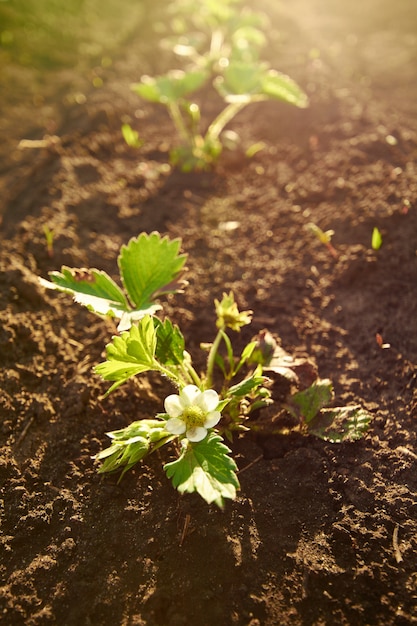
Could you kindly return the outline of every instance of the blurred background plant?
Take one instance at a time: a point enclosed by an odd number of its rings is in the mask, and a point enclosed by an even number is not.
[[[176,0],[169,5],[167,28],[171,31],[162,36],[161,46],[181,58],[180,68],[170,70],[163,75],[155,76],[144,75],[139,83],[132,85],[132,89],[143,99],[165,106],[175,126],[180,144],[171,149],[170,162],[184,171],[211,169],[215,165],[225,145],[233,149],[239,142],[239,136],[235,132],[234,147],[227,137],[223,144],[223,132],[228,124],[243,108],[252,103],[270,99],[276,99],[301,108],[308,106],[308,97],[292,78],[269,67],[267,63],[260,60],[260,50],[266,42],[266,37],[262,29],[266,27],[267,21],[265,16],[244,6],[240,0],[201,0],[198,13],[190,0]],[[201,105],[197,102],[204,98],[192,95],[211,86],[216,90],[212,97],[222,97],[224,108],[204,127]]]

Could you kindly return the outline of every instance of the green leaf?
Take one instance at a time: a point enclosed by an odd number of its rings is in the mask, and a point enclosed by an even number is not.
[[[154,322],[156,329],[157,338],[156,353],[157,360],[165,365],[181,365],[184,361],[185,340],[177,325],[173,325],[168,318],[163,322],[156,318],[154,318]]]
[[[227,392],[227,397],[243,397],[250,394],[254,390],[258,388],[266,382],[266,378],[261,375],[257,375],[256,371],[251,377],[247,378],[236,384],[230,387]]]
[[[227,22],[233,17],[236,12],[232,5],[240,2],[240,0],[200,0],[197,12],[195,1],[188,2],[181,2],[180,11],[182,15],[188,15],[199,29],[208,29],[211,31]]]
[[[149,441],[143,437],[137,437],[128,442],[118,443],[114,443],[108,448],[97,454],[94,458],[103,462],[99,469],[99,473],[107,473],[122,470],[121,479],[126,471],[128,471],[131,467],[144,458],[149,451]]]
[[[157,419],[142,419],[131,423],[127,427],[106,433],[113,441],[124,441],[132,439],[138,436],[146,436],[155,428],[163,428],[165,420]]]
[[[143,76],[140,83],[132,85],[133,91],[146,100],[153,102],[158,102],[166,105],[175,102],[200,88],[208,78],[208,73],[202,70],[186,72],[179,70],[172,70],[166,74],[158,77]]]
[[[180,458],[164,466],[168,478],[172,479],[173,486],[181,493],[189,493],[196,492],[209,504],[215,502],[221,509],[224,504],[224,498],[235,499],[239,484],[236,473],[237,467],[233,459],[229,455],[230,449],[222,443],[222,438],[212,430],[203,441],[193,444],[183,439],[184,446]]]
[[[180,292],[185,283],[179,279],[180,274],[186,261],[187,255],[178,255],[182,240],[178,239],[171,240],[167,237],[162,237],[157,231],[150,234],[143,233],[136,238],[132,238],[127,245],[122,246],[118,261],[123,283],[130,299],[137,309],[147,308],[153,300],[163,294]]]
[[[236,375],[239,371],[243,365],[249,361],[257,345],[257,341],[253,341],[246,345],[242,352],[240,359],[234,370],[234,375]]]
[[[301,108],[306,108],[308,105],[308,97],[295,81],[285,74],[272,70],[268,70],[261,78],[262,93],[271,98],[278,99]]]
[[[247,50],[251,50],[255,48],[259,48],[265,45],[266,41],[265,35],[260,29],[253,25],[243,25],[232,33],[232,40],[234,44],[238,49]]]
[[[333,443],[350,442],[357,440],[363,437],[367,431],[372,417],[372,415],[360,406],[352,406],[338,407],[330,409],[322,409],[308,424],[308,432],[322,439]]]
[[[99,473],[114,472],[122,469],[121,479],[126,471],[151,452],[174,438],[165,429],[165,422],[158,420],[143,420],[134,422],[127,427],[107,434],[113,441],[109,447],[99,452],[94,458],[103,462],[99,469]]]
[[[156,348],[156,333],[152,317],[146,316],[136,325],[131,327],[128,332],[123,333],[120,337],[116,336],[111,344],[107,345],[107,358],[110,360],[124,361],[129,363],[136,362],[151,367],[155,361],[154,357]]]
[[[61,291],[71,294],[78,303],[82,304],[94,312],[102,315],[111,314],[116,317],[120,317],[122,313],[129,310],[129,304],[123,292],[107,273],[96,269],[74,268],[70,268],[62,265],[61,272],[55,271],[49,273],[52,282],[41,279],[39,280],[44,287]]]
[[[257,345],[257,341],[252,341],[246,345],[242,352],[240,362],[244,363],[245,362],[252,356],[254,350]]]
[[[268,27],[268,19],[264,13],[254,12],[245,7],[245,11],[234,11],[233,20],[232,24],[234,28],[230,35],[234,38],[237,37],[241,38],[241,30],[243,30],[245,35],[245,39],[251,40],[251,36],[250,33],[251,29],[255,29],[259,33],[259,37],[262,37],[262,43],[266,42],[264,32]],[[258,35],[254,35],[255,43],[257,42]]]
[[[135,308],[132,307],[123,291],[105,272],[94,269],[73,269],[63,265],[60,272],[50,272],[51,282],[40,278],[40,282],[44,287],[70,293],[76,301],[99,315],[108,315],[120,319],[118,331],[128,330],[132,323],[139,320],[148,314],[152,315],[162,308],[153,301],[162,295],[180,292],[187,283],[179,277],[188,255],[179,255],[181,239],[170,240],[156,232],[149,234],[144,233],[131,240],[127,246],[122,246],[118,260],[123,284],[131,301]]]
[[[331,381],[327,379],[319,380],[306,389],[295,394],[290,399],[289,407],[290,412],[298,418],[303,418],[306,423],[310,422],[322,408],[329,405],[333,398],[333,387]]]
[[[237,61],[230,64],[221,76],[216,79],[215,84],[217,89],[227,102],[254,102],[269,99],[278,99],[302,108],[308,107],[308,99],[306,95],[293,79],[286,75],[271,69],[268,70],[264,63],[243,62]]]
[[[146,371],[159,369],[158,364],[155,358],[156,344],[156,332],[153,321],[152,316],[145,316],[137,325],[133,325],[127,332],[123,332],[120,336],[115,336],[110,344],[106,345],[107,360],[94,368],[94,371],[101,376],[104,380],[115,381],[106,394],[107,395],[123,383],[133,376]]]
[[[228,65],[221,76],[217,77],[214,83],[220,94],[229,102],[235,95],[242,95],[247,96],[246,101],[251,102],[251,95],[260,93],[261,87],[260,77],[262,72],[265,71],[265,65],[256,63],[247,63],[240,61],[234,61]]]

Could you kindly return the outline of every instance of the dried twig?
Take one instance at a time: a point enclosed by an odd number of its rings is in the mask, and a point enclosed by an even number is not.
[[[187,532],[191,518],[192,517],[188,514],[186,514],[180,539],[179,546],[182,547],[184,541],[187,534]]]
[[[18,438],[16,442],[16,447],[17,447],[21,444],[34,420],[35,419],[33,415],[28,421],[25,426],[23,430]]]
[[[258,462],[263,459],[263,455],[261,455],[256,458],[250,463],[238,471],[237,473],[240,474],[250,468]]]
[[[61,141],[60,137],[53,135],[45,135],[43,139],[33,140],[27,139],[23,139],[19,141],[18,148],[21,149],[36,149],[49,148],[57,146]]]
[[[394,528],[393,533],[392,541],[393,545],[395,558],[397,563],[401,563],[403,560],[400,549],[399,550],[398,539],[399,524],[397,523]]]

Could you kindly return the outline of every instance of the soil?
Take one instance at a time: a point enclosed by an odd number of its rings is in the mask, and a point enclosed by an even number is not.
[[[270,16],[266,56],[274,67],[291,75],[308,93],[311,107],[302,111],[277,102],[252,104],[230,124],[246,146],[261,140],[265,148],[249,160],[241,152],[225,154],[215,172],[184,174],[167,167],[168,148],[175,140],[166,112],[139,99],[129,87],[141,74],[165,71],[173,60],[155,45],[154,16],[164,12],[164,3],[145,3],[145,10],[125,20],[107,58],[103,53],[112,13],[99,23],[103,36],[96,55],[79,58],[74,52],[85,40],[85,23],[73,16],[74,42],[66,48],[42,39],[45,55],[21,57],[11,45],[3,47],[1,181],[3,203],[0,236],[0,373],[2,541],[0,616],[5,625],[123,626],[306,625],[401,625],[417,623],[417,373],[417,79],[417,17],[413,0],[353,2],[295,0],[286,6],[267,0],[255,4]],[[164,310],[181,327],[197,366],[205,364],[198,345],[214,338],[213,300],[232,288],[240,307],[254,310],[253,324],[234,337],[239,348],[263,327],[279,335],[285,351],[314,361],[321,377],[333,380],[338,404],[360,404],[374,416],[367,435],[359,441],[336,445],[302,434],[246,434],[232,442],[242,490],[222,511],[193,495],[178,496],[161,469],[170,451],[133,468],[119,484],[116,477],[99,475],[91,457],[107,444],[105,433],[161,411],[164,396],[173,391],[165,381],[145,376],[103,399],[107,385],[91,372],[116,329],[59,294],[42,290],[37,279],[62,266],[102,268],[116,278],[119,246],[140,233],[154,231],[180,238],[188,257],[187,292],[170,298]],[[138,129],[145,143],[139,151],[125,145],[119,129],[123,120]],[[333,232],[334,257],[305,226],[310,222]],[[207,124],[220,105],[210,90],[199,94]],[[381,231],[383,243],[378,251],[370,246],[374,226]],[[48,255],[44,227],[53,231],[53,253]],[[37,41],[14,38],[23,46]]]

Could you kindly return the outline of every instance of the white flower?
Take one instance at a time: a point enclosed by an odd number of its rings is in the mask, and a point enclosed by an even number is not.
[[[187,385],[180,391],[179,395],[173,394],[167,397],[164,404],[166,412],[170,417],[167,421],[165,427],[169,433],[180,435],[185,433],[188,440],[192,442],[197,442],[203,440],[207,434],[207,429],[214,427],[219,421],[221,417],[220,411],[215,410],[219,403],[219,396],[215,390],[207,390],[202,392],[196,385]]]

